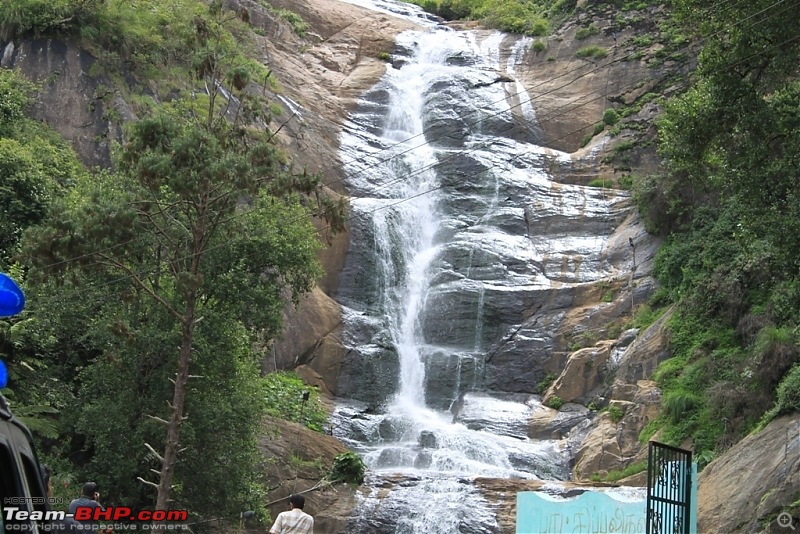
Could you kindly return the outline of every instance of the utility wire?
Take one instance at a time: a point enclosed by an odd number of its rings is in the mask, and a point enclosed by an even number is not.
[[[463,129],[468,129],[486,120],[500,116],[514,109],[568,86],[582,78],[614,64],[635,57],[636,51],[598,66],[565,83],[534,96],[530,96],[530,90],[534,89],[552,81],[573,73],[584,68],[583,63],[581,66],[534,85],[527,89],[528,99],[521,99],[520,103],[479,118],[458,129],[453,129],[438,136],[419,144],[394,153],[387,158],[378,161],[342,178],[323,184],[328,187],[342,182],[346,179],[350,179],[423,146],[433,143],[444,138],[449,137]],[[47,269],[110,251],[141,238],[131,238],[133,239],[100,250],[84,254],[73,258],[63,259],[41,267],[39,269]],[[348,165],[373,157],[382,152],[386,152],[424,135],[434,127],[430,126],[419,133],[409,137],[390,146],[382,149],[378,153],[368,155],[363,158],[355,158],[347,162],[342,162],[342,166]],[[746,21],[786,1],[787,0],[779,0],[769,6],[737,22],[734,26]],[[727,30],[723,29],[695,43],[690,43],[682,50],[688,50],[699,45]],[[505,97],[481,108],[486,109],[506,101]],[[777,14],[772,15],[756,23],[760,23],[795,6],[790,6]],[[323,174],[328,170],[336,168],[332,166],[325,169],[321,169],[318,173]],[[563,135],[562,138],[551,140],[551,143],[563,139]],[[732,1],[728,5],[734,6],[736,2]],[[462,140],[468,134],[464,133],[461,137]],[[745,30],[755,26],[749,25]],[[608,96],[601,94],[600,98]],[[395,182],[385,184],[390,185]]]
[[[129,279],[135,276],[142,278],[159,271],[160,267],[138,272],[133,275],[125,275],[103,283],[82,285],[80,290],[73,290],[65,295],[63,300],[77,295],[87,288],[97,290]],[[372,210],[354,214],[347,218],[349,223],[358,216],[365,217],[379,211],[390,208],[446,187],[446,185],[442,184],[395,202],[383,205]],[[779,48],[786,44],[800,40],[800,34],[763,51],[756,53],[725,66],[725,68],[731,68],[741,63],[762,55],[769,51]],[[528,154],[521,153],[507,161],[503,162],[504,166]],[[207,248],[203,253],[226,246],[226,243]],[[442,163],[435,163],[413,173],[423,172]],[[581,128],[565,134],[562,138],[583,130]],[[331,229],[330,225],[319,229],[316,232],[322,232]],[[191,255],[176,260],[179,261],[189,259]],[[37,311],[26,309],[22,314]],[[103,296],[101,300],[109,300],[108,296]],[[484,170],[489,170],[499,165],[494,165]],[[100,302],[100,297],[92,302]],[[288,222],[299,222],[303,219]]]
[[[436,167],[453,159],[476,151],[490,146],[495,142],[487,142],[479,145],[468,150],[459,151],[449,156],[434,163],[414,171],[386,184],[382,184],[379,189],[395,183],[399,180],[403,180]],[[418,197],[425,194],[442,189],[446,185],[441,185],[407,198],[398,201],[394,203],[382,206],[369,212],[356,213],[347,218],[347,222],[351,222],[357,216],[365,216],[380,210],[389,208]],[[56,262],[40,267],[40,269],[46,269],[56,265],[67,263],[95,255],[143,238],[135,238],[100,251],[84,254],[80,256]],[[725,66],[726,69],[731,68],[745,61],[764,54],[772,49],[776,49],[795,40],[800,39],[800,35],[756,53]],[[135,276],[143,277],[154,273],[157,269],[153,269],[137,274],[135,273],[121,277],[99,285],[94,285],[95,289],[104,287],[111,284],[131,278]],[[581,127],[551,141],[552,142],[557,142],[585,129]],[[332,229],[331,224],[316,230],[318,233],[325,232]],[[257,210],[249,210],[242,212],[240,216],[246,216]],[[228,245],[220,245],[206,249],[203,254],[217,248]],[[182,258],[179,258],[173,261],[181,261],[189,259],[193,255],[189,255]],[[772,16],[778,15],[795,6],[793,5]],[[292,221],[288,221],[288,223],[299,222],[305,219],[305,217]],[[505,130],[499,133],[503,133],[515,127],[513,124]],[[508,161],[510,162],[521,157],[525,154],[521,154]],[[786,0],[780,0],[769,7],[772,7],[781,3]],[[507,109],[492,115],[493,116],[508,112]],[[762,13],[770,8],[765,8],[757,13]],[[575,108],[585,105],[591,101],[588,101]],[[551,116],[558,116],[564,113],[558,113]],[[89,284],[82,287],[90,287],[94,284]],[[493,166],[484,170],[492,170]],[[436,139],[441,139],[444,135]],[[388,159],[393,159],[396,155]],[[597,98],[603,98],[603,95]],[[355,199],[360,197],[351,197]],[[466,137],[465,133],[462,137]],[[411,139],[417,136],[408,138]]]

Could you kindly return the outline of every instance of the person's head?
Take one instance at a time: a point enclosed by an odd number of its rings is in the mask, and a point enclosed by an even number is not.
[[[304,507],[305,500],[304,496],[298,494],[294,494],[289,497],[289,502],[292,508],[297,508],[302,510]]]
[[[51,470],[48,465],[44,464],[40,464],[40,469],[46,493],[48,497],[52,496],[52,491],[51,478],[52,474]]]
[[[99,496],[98,489],[98,485],[94,482],[88,482],[83,485],[82,491],[82,495],[88,498],[96,500]]]

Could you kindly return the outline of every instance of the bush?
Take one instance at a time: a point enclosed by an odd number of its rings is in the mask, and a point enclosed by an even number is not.
[[[590,181],[587,185],[588,187],[603,188],[610,188],[612,183],[608,180],[605,180],[601,178],[595,178]]]
[[[612,422],[617,423],[623,419],[624,413],[620,407],[616,405],[612,405],[608,407],[608,412]]]
[[[605,48],[595,45],[591,45],[580,49],[576,53],[576,57],[581,58],[593,58],[600,59],[604,58],[609,54]]]
[[[664,413],[673,423],[677,423],[686,418],[702,404],[702,399],[697,395],[690,392],[678,390],[668,392],[664,397],[662,407]]]
[[[317,432],[323,432],[327,419],[327,415],[319,400],[319,396],[317,392],[308,386],[293,372],[276,372],[266,375],[263,379],[263,393],[267,414],[273,417],[299,423]],[[306,391],[309,395],[308,401],[303,398]]]
[[[537,392],[541,394],[545,392],[555,380],[558,377],[553,373],[548,373],[537,385]]]
[[[293,31],[300,37],[304,37],[306,32],[311,27],[308,23],[304,21],[300,15],[286,9],[279,9],[277,14],[291,26]]]
[[[619,121],[620,117],[617,111],[613,108],[609,108],[604,111],[603,116],[603,123],[609,126],[613,126]]]
[[[332,482],[341,482],[359,485],[363,483],[366,469],[364,462],[358,455],[352,452],[346,452],[339,455],[335,458],[327,478]]]
[[[800,365],[795,365],[786,375],[780,383],[777,389],[777,415],[789,414],[791,413],[800,412]]]
[[[558,410],[563,406],[564,402],[559,396],[558,396],[553,395],[550,399],[547,404],[550,408],[557,410]]]
[[[595,24],[591,24],[587,27],[579,28],[576,32],[575,38],[578,40],[582,40],[599,33],[599,30]]]
[[[538,53],[543,51],[547,48],[546,43],[545,41],[541,39],[537,39],[533,44],[531,48],[534,52]]]

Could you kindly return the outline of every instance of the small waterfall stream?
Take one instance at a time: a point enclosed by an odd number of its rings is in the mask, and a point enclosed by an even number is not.
[[[349,352],[342,370],[344,397],[334,414],[334,434],[362,455],[369,468],[368,484],[374,488],[354,517],[351,532],[481,533],[498,531],[494,513],[470,481],[477,476],[562,480],[570,476],[560,442],[530,440],[525,427],[533,411],[540,408],[539,397],[498,386],[503,376],[488,377],[490,353],[522,319],[505,310],[525,306],[525,297],[553,287],[544,272],[547,259],[528,234],[528,219],[524,208],[552,186],[547,168],[570,163],[567,155],[540,147],[535,111],[524,87],[512,78],[530,40],[514,40],[500,33],[457,31],[435,24],[410,5],[395,6],[390,1],[348,0],[423,22],[428,28],[402,33],[385,76],[366,94],[346,125],[340,141],[353,215],[351,247],[338,296],[345,308],[344,343]],[[568,193],[578,194],[576,186],[561,185]],[[586,202],[586,194],[579,194],[576,205]],[[538,343],[531,335],[527,347]],[[504,49],[506,38],[514,43]]]

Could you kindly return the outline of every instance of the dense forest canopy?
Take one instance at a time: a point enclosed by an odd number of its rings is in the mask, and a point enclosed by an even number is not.
[[[316,255],[321,243],[311,219],[315,216],[341,217],[336,206],[313,194],[321,187],[318,176],[293,171],[273,141],[270,103],[260,88],[274,83],[265,67],[250,59],[251,31],[239,15],[224,10],[221,3],[181,0],[137,3],[72,0],[49,2],[14,0],[0,5],[0,31],[4,38],[36,33],[75,39],[98,56],[98,64],[126,96],[138,102],[139,120],[126,126],[125,142],[116,150],[112,169],[86,171],[63,140],[25,114],[36,88],[14,71],[0,69],[0,168],[3,172],[0,267],[23,284],[29,303],[23,315],[1,321],[0,347],[12,370],[10,387],[3,392],[40,440],[40,450],[60,481],[74,483],[59,496],[73,498],[81,480],[97,480],[109,502],[134,506],[181,507],[201,517],[234,517],[248,509],[266,519],[263,459],[256,446],[266,414],[295,418],[293,398],[301,399],[297,378],[279,374],[260,378],[260,363],[267,343],[280,332],[284,308],[312,288],[321,272]],[[172,94],[169,99],[135,97],[137,84],[155,81]],[[303,423],[321,432],[322,409],[314,392]],[[235,95],[235,107],[220,87]]]
[[[656,262],[656,274],[663,285],[659,298],[678,307],[671,324],[674,358],[661,366],[656,376],[665,396],[661,422],[674,442],[692,436],[696,450],[707,459],[774,415],[800,410],[800,351],[798,347],[798,318],[800,314],[800,265],[797,254],[800,225],[800,91],[798,64],[800,57],[800,15],[789,5],[777,1],[709,3],[690,0],[674,2],[675,15],[703,45],[692,86],[686,93],[667,102],[659,123],[659,147],[667,173],[638,181],[637,197],[652,230],[668,236]]]

